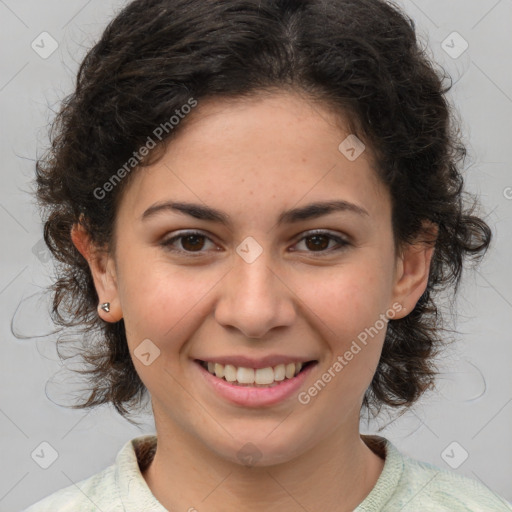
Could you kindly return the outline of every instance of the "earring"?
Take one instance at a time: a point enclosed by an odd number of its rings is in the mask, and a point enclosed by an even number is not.
[[[105,302],[100,305],[100,308],[104,311],[108,313],[109,311],[110,313],[110,302]]]

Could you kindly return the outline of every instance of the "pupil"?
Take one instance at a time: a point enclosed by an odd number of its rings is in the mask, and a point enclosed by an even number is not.
[[[199,248],[203,247],[201,243],[198,244],[198,240],[205,237],[201,236],[203,235],[189,235],[185,237],[184,236],[182,243],[183,248],[187,250],[192,250],[197,249],[199,244]],[[193,240],[192,241],[191,245],[187,243],[191,240]],[[189,247],[186,246],[188,245]]]
[[[308,237],[308,240],[315,240],[311,248],[308,243],[309,242],[306,242],[308,246],[309,249],[315,248],[318,249],[325,249],[328,245],[328,241],[326,236],[324,235],[315,235]],[[322,240],[322,238],[324,243],[319,243],[319,239]]]

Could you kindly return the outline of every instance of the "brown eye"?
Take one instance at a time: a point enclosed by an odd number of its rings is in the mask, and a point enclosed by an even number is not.
[[[177,253],[187,254],[200,255],[206,252],[204,249],[208,241],[214,246],[215,246],[209,237],[199,232],[192,231],[183,233],[162,241],[161,244],[166,250]]]
[[[306,246],[311,250],[315,251],[316,250],[325,250],[329,245],[329,237],[322,235],[314,235],[305,238],[305,240],[309,240],[311,243],[306,242]]]
[[[191,234],[193,235],[189,235],[181,237],[182,241],[181,244],[184,249],[188,251],[193,251],[200,250],[204,245],[204,240],[206,238],[202,235]]]
[[[299,241],[297,245],[300,245],[304,240],[305,252],[314,253],[319,253],[319,256],[342,250],[343,249],[350,245],[350,242],[329,232],[323,231],[317,231],[306,235]],[[335,242],[334,247],[330,246],[331,242]],[[302,249],[293,249],[299,251]]]

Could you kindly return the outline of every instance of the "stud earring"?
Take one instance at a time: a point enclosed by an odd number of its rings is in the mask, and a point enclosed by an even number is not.
[[[108,313],[109,311],[110,313],[110,302],[105,302],[100,305],[100,308],[104,311]]]

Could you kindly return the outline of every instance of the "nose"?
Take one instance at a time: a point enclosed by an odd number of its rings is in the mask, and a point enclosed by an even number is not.
[[[279,271],[279,266],[273,265],[268,251],[264,251],[254,262],[249,263],[237,254],[234,255],[234,265],[222,281],[220,296],[215,309],[215,317],[220,326],[236,328],[247,338],[262,338],[273,328],[291,326],[295,318],[294,295],[284,273]]]

